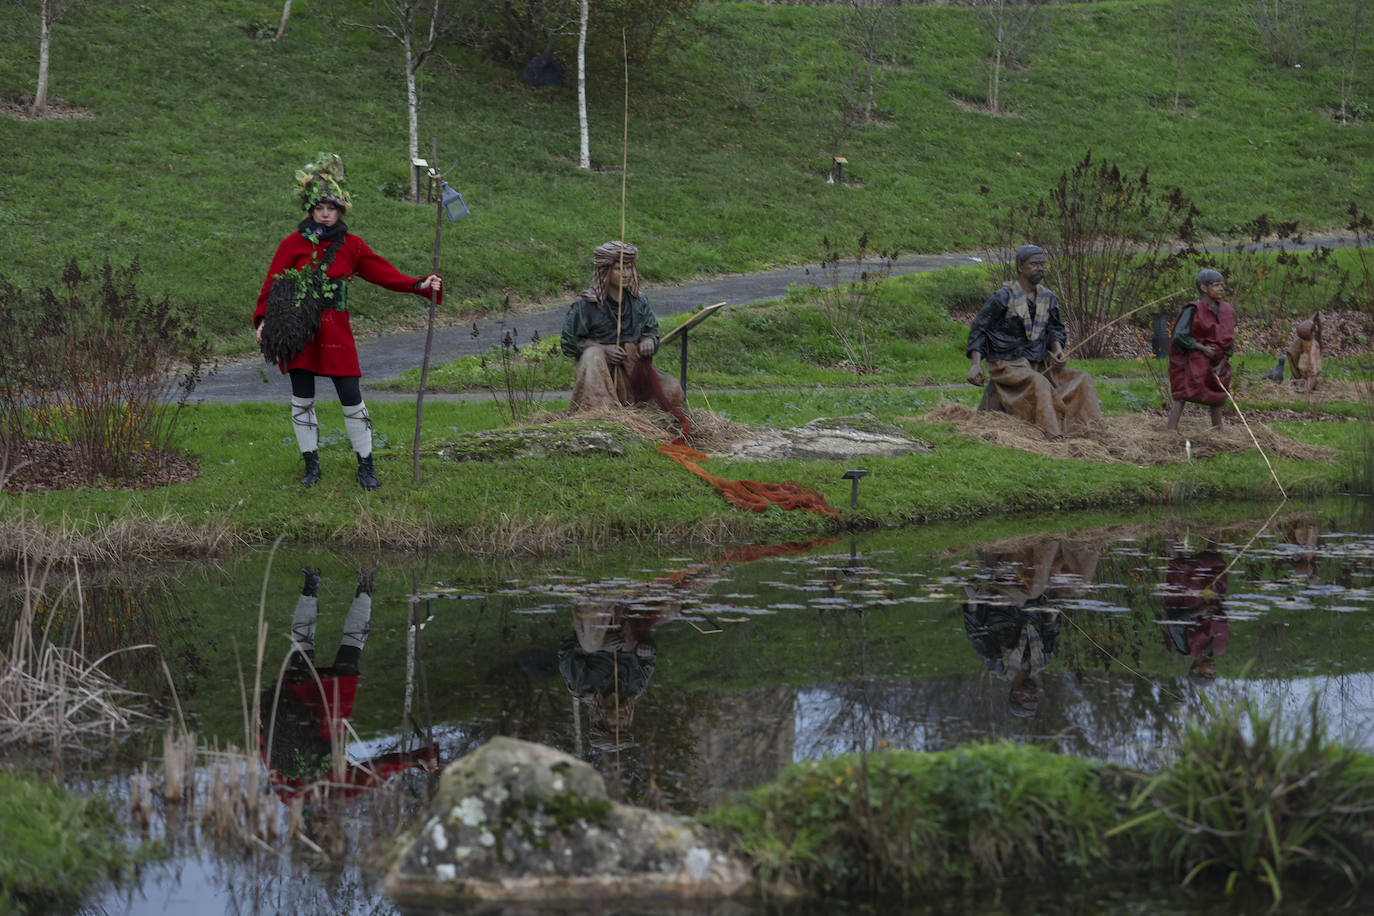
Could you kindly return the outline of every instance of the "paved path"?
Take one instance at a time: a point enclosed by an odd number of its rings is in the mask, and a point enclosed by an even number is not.
[[[721,301],[736,305],[782,298],[791,285],[820,285],[815,266],[784,268],[752,274],[722,277],[693,283],[646,288],[656,314],[662,318]],[[551,308],[476,320],[477,335],[473,336],[473,323],[435,329],[430,365],[484,352],[499,344],[507,327],[517,330],[519,342],[531,340],[536,330],[542,339],[559,334],[567,305]],[[423,357],[425,331],[394,333],[358,341],[365,397],[371,401],[415,401],[415,393],[388,391],[368,387],[368,381],[395,378],[410,369],[419,367]],[[195,399],[214,402],[269,401],[285,403],[291,394],[287,377],[255,357],[231,362],[197,387]],[[970,254],[912,255],[897,259],[890,275],[912,274],[981,263],[981,259]],[[1354,239],[1340,236],[1312,238],[1297,246],[1290,240],[1282,244],[1291,250],[1325,245],[1334,248],[1354,246]],[[425,400],[453,400],[490,399],[489,393],[444,394],[428,392]],[[841,265],[841,278],[847,281],[854,278],[853,262]],[[567,398],[569,391],[545,393],[547,398]],[[327,383],[319,393],[326,399],[331,396]],[[1273,247],[1266,244],[1246,247]]]
[[[782,298],[791,284],[818,284],[818,278],[803,266],[677,285],[646,288],[656,314],[661,318],[721,301],[736,305]],[[471,324],[435,328],[430,365],[480,353],[499,345],[506,328],[515,328],[521,342],[530,340],[536,330],[542,339],[559,334],[567,305],[475,321],[478,333],[474,338]],[[415,393],[387,391],[368,386],[369,381],[393,378],[421,364],[426,333],[422,330],[395,333],[357,341],[367,401],[415,401]],[[269,401],[285,403],[290,397],[288,378],[256,357],[233,361],[196,387],[195,399],[213,402]],[[979,258],[965,255],[916,255],[898,259],[891,275],[918,273],[979,263]],[[426,400],[490,399],[489,393],[451,395],[426,392]],[[842,276],[847,280],[853,276],[853,264],[842,265]],[[318,394],[326,400],[333,395],[326,383]],[[551,398],[567,398],[568,391],[546,393]]]

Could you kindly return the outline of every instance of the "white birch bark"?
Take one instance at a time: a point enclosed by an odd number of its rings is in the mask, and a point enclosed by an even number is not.
[[[589,13],[589,0],[582,0],[581,7],[577,63],[578,69],[578,104],[580,139],[579,167],[590,172],[589,136],[586,107],[586,79],[585,52]]]
[[[284,4],[279,27],[272,41],[273,42],[279,41],[284,35],[290,16],[292,5],[292,0],[284,0]]]
[[[386,0],[385,4],[394,17],[391,24],[375,18],[370,24],[342,20],[352,26],[370,29],[396,41],[402,47],[407,99],[408,155],[406,167],[411,175],[411,197],[418,201],[420,194],[420,176],[415,173],[413,163],[418,157],[418,110],[420,103],[418,88],[418,74],[429,57],[435,50],[441,31],[440,21],[442,13],[440,0],[433,0],[426,5],[426,0]],[[427,11],[429,19],[424,35],[417,34],[417,20],[423,18],[418,14],[423,5]]]
[[[418,108],[419,104],[412,47],[409,29],[404,34],[402,42],[404,49],[407,101],[409,167],[412,177],[412,197],[417,203],[420,199],[420,179],[418,171],[413,164],[418,157]]]
[[[54,15],[50,0],[40,0],[40,42],[38,79],[33,102],[30,113],[32,117],[40,117],[46,110],[47,103],[51,34]]]

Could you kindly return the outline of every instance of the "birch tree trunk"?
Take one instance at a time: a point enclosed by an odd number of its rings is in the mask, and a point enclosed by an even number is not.
[[[995,115],[999,113],[1000,72],[1002,63],[1004,42],[1003,24],[999,21],[994,41],[993,60],[990,77],[989,96],[989,111]]]
[[[407,100],[409,167],[412,177],[412,197],[417,203],[420,199],[420,177],[414,163],[418,156],[418,98],[416,72],[410,34],[408,29],[404,34],[402,43],[404,48]],[[436,162],[433,167],[438,167]]]
[[[586,107],[586,78],[585,53],[589,11],[589,0],[582,0],[581,7],[577,63],[578,67],[578,104],[580,139],[579,167],[590,172],[589,136]]]
[[[52,0],[40,0],[40,42],[38,79],[30,115],[35,118],[43,115],[46,111],[47,103],[51,34],[54,15],[52,7]]]
[[[284,0],[284,4],[279,27],[272,41],[274,43],[280,40],[284,35],[290,16],[292,5],[292,0]]]
[[[411,176],[411,197],[418,202],[420,198],[420,177],[415,171],[414,162],[418,157],[418,110],[420,102],[418,88],[418,75],[430,55],[434,51],[446,25],[442,21],[452,12],[451,7],[442,7],[440,0],[385,0],[384,6],[389,9],[393,17],[389,23],[375,16],[371,24],[342,20],[348,25],[372,30],[397,42],[402,47],[407,96],[408,156],[406,167]],[[424,29],[423,34],[418,32],[419,27]],[[429,23],[423,22],[427,14]]]

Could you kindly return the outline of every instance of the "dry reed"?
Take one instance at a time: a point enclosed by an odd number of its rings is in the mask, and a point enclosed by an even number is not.
[[[166,558],[170,556],[209,556],[222,554],[247,545],[228,516],[219,516],[196,524],[176,515],[132,515],[103,520],[74,521],[66,516],[54,523],[31,511],[22,503],[6,512],[0,527],[0,565],[18,567],[26,556],[62,556],[90,565],[109,566]]]
[[[55,560],[37,561],[27,554],[22,557],[23,581],[23,605],[14,627],[8,650],[0,651],[0,746],[15,744],[49,747],[54,755],[70,750],[81,751],[150,718],[142,707],[147,697],[121,686],[101,670],[101,665],[116,653],[153,648],[147,645],[125,647],[90,661],[83,656],[84,612],[78,571],[72,579],[78,609],[76,630],[67,637],[72,645],[59,645],[51,640],[51,624],[39,626],[39,609],[50,610],[58,606],[68,589],[64,587],[57,595],[50,594],[47,585]]]

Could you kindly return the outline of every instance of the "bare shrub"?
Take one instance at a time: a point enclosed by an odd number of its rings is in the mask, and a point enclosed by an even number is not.
[[[1361,211],[1356,203],[1352,202],[1346,213],[1351,217],[1346,229],[1353,234],[1361,275],[1356,298],[1366,310],[1374,312],[1374,254],[1371,250],[1374,246],[1374,221],[1368,213]]]
[[[0,455],[15,456],[26,439],[41,439],[71,447],[86,478],[136,478],[148,463],[171,451],[179,413],[206,369],[209,343],[199,335],[189,311],[168,301],[140,296],[135,287],[140,265],[116,268],[108,260],[94,273],[85,273],[73,257],[62,272],[59,286],[23,289],[0,278],[0,340],[5,354],[0,360]]]
[[[500,346],[479,357],[484,386],[513,424],[529,418],[543,409],[541,394],[551,366],[562,355],[549,346],[540,346],[541,338],[537,330],[523,347],[518,342],[518,329],[508,327],[503,334]]]
[[[1004,71],[1019,65],[1023,48],[1034,32],[1034,27],[1042,10],[1041,5],[1027,0],[971,0],[977,9],[979,27],[983,34],[986,54],[984,60],[988,73],[987,99],[988,111],[995,115],[1002,113],[1000,88]]]
[[[1336,260],[1331,249],[1320,245],[1308,247],[1296,221],[1276,222],[1263,213],[1239,227],[1244,237],[1216,255],[1203,256],[1206,263],[1222,270],[1232,293],[1244,299],[1247,312],[1276,321],[1311,315],[1320,310],[1338,306],[1346,299],[1350,275]]]
[[[876,373],[877,368],[870,325],[878,286],[881,280],[890,274],[898,252],[876,252],[870,249],[866,232],[860,237],[851,270],[846,268],[846,260],[826,236],[822,241],[823,255],[819,268],[824,284],[821,288],[821,309],[837,341],[843,347],[850,368],[859,375]]]
[[[1299,65],[1301,53],[1305,47],[1308,25],[1308,0],[1253,0],[1250,15],[1258,32],[1259,37],[1273,64],[1280,67],[1294,67]]]
[[[521,66],[537,54],[552,53],[566,60],[574,55],[579,18],[572,0],[526,0],[514,4],[505,0],[453,0],[455,40],[494,60]],[[623,42],[630,62],[645,62],[684,46],[698,0],[608,0],[593,4],[588,22],[587,58],[607,62],[620,62]]]
[[[1065,171],[1044,197],[997,209],[990,261],[997,280],[1012,279],[1011,254],[1021,243],[1036,243],[1050,252],[1049,285],[1055,289],[1068,336],[1080,358],[1098,358],[1108,340],[1097,332],[1158,293],[1166,291],[1195,235],[1194,220],[1198,211],[1179,188],[1160,193],[1151,187],[1147,168],[1134,178],[1127,177],[1114,163],[1094,163],[1091,150],[1069,171]],[[1175,250],[1176,241],[1185,246]]]

